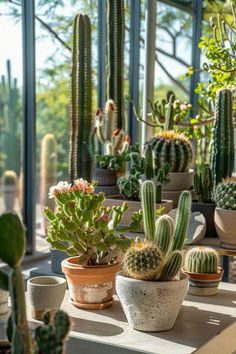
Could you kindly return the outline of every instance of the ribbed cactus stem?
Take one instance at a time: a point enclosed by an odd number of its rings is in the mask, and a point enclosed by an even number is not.
[[[194,247],[187,253],[186,260],[186,264],[185,266],[186,270],[192,273],[201,273],[208,274],[217,273],[218,263],[218,255],[216,251],[212,248],[204,247]]]
[[[175,95],[173,94],[172,93],[169,97],[168,103],[166,109],[166,116],[165,120],[164,129],[166,131],[173,130],[174,124],[174,117],[173,115],[174,111],[173,106],[173,102],[175,98]]]
[[[148,180],[144,182],[143,182],[141,186],[141,196],[143,215],[144,232],[147,240],[153,240],[154,238],[155,233],[156,211],[155,202],[156,204],[156,199],[155,186],[153,182],[153,181]]]
[[[108,57],[107,70],[107,98],[115,101],[116,107],[116,113],[115,111],[116,119],[115,126],[120,129],[124,127],[124,48],[125,28],[124,0],[107,0],[107,53]]]
[[[175,228],[174,235],[172,250],[178,250],[182,249],[184,242],[187,237],[188,230],[190,217],[191,205],[192,200],[191,193],[188,191],[183,191],[180,197],[178,204],[178,208],[177,212]]]
[[[156,245],[160,248],[164,255],[165,255],[169,252],[172,242],[174,227],[173,221],[171,217],[167,215],[162,215],[164,216],[159,217],[156,222],[155,236],[154,241]]]
[[[172,252],[168,258],[167,261],[164,266],[160,277],[159,280],[168,281],[169,281],[175,278],[176,274],[177,275],[181,268],[183,257],[181,252],[177,250],[173,252]]]
[[[148,145],[145,151],[145,175],[146,179],[150,180],[154,178],[154,168],[153,153],[152,149],[150,145]]]
[[[106,140],[110,140],[110,138],[112,134],[116,127],[115,126],[115,108],[116,110],[115,104],[112,100],[108,100],[106,103],[105,109],[106,121]]]
[[[215,118],[213,133],[212,161],[213,184],[215,188],[218,183],[225,177],[231,177],[233,171],[234,165],[234,158],[235,154],[234,147],[234,131],[232,113],[232,94],[231,90],[227,89],[222,89],[216,92]]]

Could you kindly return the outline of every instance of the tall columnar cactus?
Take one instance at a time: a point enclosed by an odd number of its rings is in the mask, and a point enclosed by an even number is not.
[[[90,21],[87,15],[78,14],[75,18],[74,22],[73,33],[72,61],[71,82],[70,120],[70,143],[69,166],[70,179],[72,181],[79,177],[82,177],[88,180],[91,180],[92,168],[92,157],[89,151],[89,138],[91,129],[92,115],[92,82],[91,59],[91,34]]]
[[[168,163],[170,167],[170,172],[183,172],[187,171],[190,167],[193,161],[193,150],[192,145],[185,135],[178,133],[174,131],[161,131],[146,144],[150,145],[154,152],[154,157],[155,167],[158,168],[163,167],[164,163]]]
[[[145,236],[147,240],[143,243],[139,240],[128,250],[124,258],[123,269],[124,275],[143,280],[158,280],[163,281],[172,280],[180,270],[182,262],[182,249],[188,228],[191,205],[191,195],[188,191],[184,191],[181,196],[179,203],[177,217],[175,225],[171,217],[167,215],[162,215],[156,222],[155,207],[155,187],[153,181],[146,181],[142,184],[141,191],[143,217]]]
[[[168,102],[165,108],[166,112],[166,114],[164,128],[165,131],[173,130],[174,124],[174,110],[173,103],[175,99],[175,96],[172,92],[169,97]]]
[[[232,113],[232,94],[231,90],[227,89],[222,89],[216,92],[215,116],[215,120],[213,132],[212,162],[213,183],[214,187],[224,178],[231,177],[233,171],[234,165],[234,157],[235,153],[234,148],[234,133]]]
[[[53,134],[47,134],[42,138],[41,149],[41,182],[40,191],[41,201],[42,207],[48,206],[52,209],[54,206],[54,201],[48,197],[49,189],[52,185],[56,185],[57,181],[57,143],[55,138]]]
[[[118,129],[121,129],[125,127],[124,116],[124,50],[125,28],[124,0],[107,0],[107,57],[108,55],[107,64],[107,99],[113,99],[116,105],[116,124],[115,124]]]
[[[49,354],[54,354],[56,353],[61,354],[65,354],[65,341],[69,331],[70,325],[69,316],[64,312],[60,310],[54,313],[48,312],[44,314],[43,319],[44,325],[40,326],[36,328],[34,337],[36,345],[36,349],[34,354],[42,354],[40,353]]]
[[[194,189],[197,196],[199,202],[208,203],[212,202],[213,198],[213,184],[212,171],[208,164],[204,164],[202,171],[199,173],[195,172],[194,177]]]
[[[219,259],[217,252],[213,248],[200,246],[201,247],[195,247],[188,251],[185,262],[185,268],[188,272],[195,273],[201,273],[208,274],[217,273],[218,263],[218,257]]]
[[[218,207],[225,209],[227,209],[236,210],[236,177],[233,177],[229,178],[223,179],[223,181],[216,186],[214,193],[214,199]]]

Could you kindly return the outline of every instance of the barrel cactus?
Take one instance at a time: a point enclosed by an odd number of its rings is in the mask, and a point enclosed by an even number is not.
[[[214,199],[218,207],[225,209],[227,209],[236,210],[236,177],[233,177],[229,178],[223,179],[223,181],[217,185],[217,186],[214,193]]]
[[[200,246],[199,247],[195,247],[189,250],[186,257],[185,266],[185,270],[191,273],[195,273],[208,274],[217,273],[218,265],[218,257],[219,259],[217,252],[213,248]]]
[[[232,112],[232,94],[231,90],[227,89],[222,89],[216,92],[215,115],[215,119],[213,133],[212,160],[213,183],[214,187],[224,178],[231,177],[233,171],[234,165],[234,158],[235,154],[234,147],[234,132]]]
[[[75,18],[74,22],[73,33],[72,56],[71,83],[70,116],[70,142],[69,165],[69,172],[71,181],[75,180],[76,178],[81,177],[91,180],[93,161],[89,149],[89,139],[92,121],[92,82],[91,59],[91,34],[90,21],[87,15],[78,14]]]
[[[123,271],[124,275],[138,279],[145,280],[151,280],[168,281],[174,279],[180,270],[182,263],[182,249],[187,233],[189,224],[191,205],[191,194],[187,190],[182,193],[179,201],[177,217],[175,225],[172,218],[167,215],[163,215],[156,220],[155,199],[155,186],[153,181],[147,180],[141,185],[141,193],[143,217],[144,229],[146,239],[143,243],[140,241],[127,250],[124,260]]]
[[[170,168],[170,172],[183,172],[188,171],[193,161],[193,148],[191,143],[184,134],[176,132],[172,130],[168,131],[165,130],[160,132],[151,139],[147,144],[151,146],[151,147],[154,152],[154,159],[156,168],[164,167],[162,166],[166,163],[168,163]]]
[[[208,203],[212,202],[213,194],[213,182],[212,171],[208,164],[204,164],[202,171],[199,173],[195,172],[194,177],[194,189],[197,196],[199,202]]]

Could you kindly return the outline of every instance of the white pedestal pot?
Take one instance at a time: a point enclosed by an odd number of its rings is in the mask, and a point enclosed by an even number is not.
[[[119,273],[117,273],[116,280],[116,291],[128,321],[131,327],[138,330],[145,331],[156,332],[168,330],[172,328],[180,310],[183,301],[186,295],[188,283],[187,275],[181,273],[180,280],[166,281],[161,282],[155,281],[144,281],[126,277]]]

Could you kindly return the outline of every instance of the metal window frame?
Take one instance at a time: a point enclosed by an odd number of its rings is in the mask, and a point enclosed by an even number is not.
[[[34,23],[35,13],[34,0],[22,0],[22,29],[23,51],[23,128],[23,199],[24,203],[23,210],[23,220],[26,227],[27,242],[26,249],[26,254],[33,254],[35,251],[35,185],[35,169],[36,131],[36,127],[35,123],[36,119],[35,102],[35,21]]]

